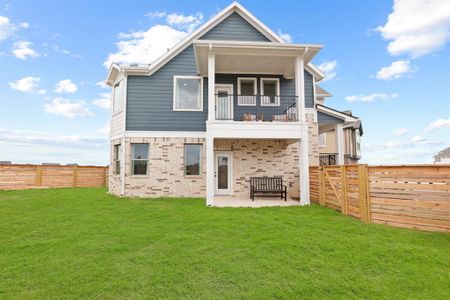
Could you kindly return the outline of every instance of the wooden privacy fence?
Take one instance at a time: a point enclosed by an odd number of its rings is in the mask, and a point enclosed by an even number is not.
[[[87,166],[65,165],[40,165],[18,164],[0,164],[0,189],[22,189],[39,188],[62,187],[103,187],[107,185],[108,179],[108,167],[100,166]]]
[[[450,233],[450,165],[440,166],[433,165],[407,166],[378,166],[356,165],[343,165],[341,166],[318,166],[310,167],[310,193],[311,201],[330,208],[340,211],[344,214],[360,219],[366,223],[377,223],[400,227],[432,231],[438,231]]]

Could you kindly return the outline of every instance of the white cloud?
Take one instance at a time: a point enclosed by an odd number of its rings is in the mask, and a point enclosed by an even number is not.
[[[419,135],[414,136],[411,140],[411,142],[416,143],[422,143],[427,141],[427,139]]]
[[[394,61],[390,66],[384,67],[379,70],[376,75],[376,78],[380,80],[388,80],[401,78],[403,75],[411,72],[410,61],[408,60],[401,60],[397,61]]]
[[[93,116],[94,115],[89,109],[85,107],[85,101],[72,101],[62,98],[58,97],[53,99],[51,103],[44,105],[44,110],[48,113],[56,114],[57,115],[61,115],[68,118]]]
[[[30,26],[30,24],[26,22],[23,22],[19,24],[20,27],[24,29],[28,29]]]
[[[95,84],[95,85],[99,87],[103,88],[107,89],[105,88],[110,88],[110,86],[108,86],[104,81],[100,81]]]
[[[43,144],[48,145],[71,146],[84,146],[103,147],[106,141],[104,138],[91,137],[76,135],[62,135],[48,132],[40,131],[18,130],[12,130],[0,129],[0,143],[28,144]]]
[[[150,12],[145,15],[146,16],[152,18],[161,18],[166,16],[167,14],[164,12],[160,12],[156,11],[158,12]]]
[[[174,26],[180,29],[187,30],[187,32],[191,32],[196,28],[203,22],[203,18],[204,18],[203,14],[199,12],[196,13],[192,15],[186,15],[174,13],[166,15],[166,20],[169,25]]]
[[[365,95],[355,95],[347,96],[345,99],[349,102],[372,102],[376,100],[384,100],[384,101],[393,99],[398,97],[398,93],[389,93],[391,94],[385,93],[371,93],[373,94]]]
[[[104,125],[96,130],[99,133],[103,135],[108,136],[110,133],[110,120],[108,120]]]
[[[440,129],[450,129],[450,119],[442,119],[440,118],[433,122],[428,125],[423,131],[425,132],[429,132],[434,131]]]
[[[32,44],[31,42],[25,41],[18,41],[13,44],[13,47],[12,52],[14,56],[20,59],[25,60],[29,57],[39,57],[40,55],[38,52],[31,48]]]
[[[76,53],[72,53],[72,52],[66,49],[60,47],[56,45],[53,45],[52,48],[55,52],[61,53],[67,55],[78,58],[80,58],[83,56],[81,55]]]
[[[77,91],[77,86],[70,80],[72,79],[64,79],[66,80],[61,80],[57,83],[55,88],[55,92],[60,93],[73,93]]]
[[[99,98],[92,101],[92,104],[98,107],[108,110],[111,108],[111,93],[101,93]]]
[[[392,132],[392,135],[397,136],[404,136],[408,134],[409,134],[409,130],[406,128],[399,128],[397,129]]]
[[[128,64],[149,64],[164,53],[201,24],[204,18],[202,13],[199,12],[192,15],[186,15],[174,13],[168,14],[161,12],[149,13],[146,15],[154,18],[164,18],[165,24],[158,24],[153,26],[146,30],[136,31],[129,33],[120,33],[118,36],[119,40],[116,44],[118,50],[114,53],[110,53],[104,63],[105,68],[109,68],[111,63]]]
[[[145,31],[139,31],[128,34],[119,34],[119,40],[116,44],[118,49],[117,52],[109,54],[103,65],[108,69],[113,62],[123,64],[149,64],[164,53],[171,47],[187,35],[187,32],[177,30],[167,25],[156,25]]]
[[[13,35],[16,29],[16,26],[10,22],[10,19],[6,17],[2,16],[0,16],[0,41],[8,39],[9,37]]]
[[[335,77],[337,74],[336,67],[337,69],[337,61],[335,60],[331,61],[328,61],[321,63],[318,67],[325,75],[326,76],[323,81],[329,80]]]
[[[442,47],[446,44],[450,37],[449,29],[450,27],[450,1],[446,0],[395,0],[392,13],[388,17],[387,23],[375,29],[382,34],[383,38],[390,41],[387,48],[391,55],[408,54],[415,58],[433,52]]]
[[[41,78],[37,77],[29,76],[20,79],[14,82],[9,83],[9,86],[13,89],[23,92],[31,92],[35,91],[38,86],[38,84],[41,80]],[[39,90],[42,91],[46,91],[44,90]]]
[[[291,35],[287,33],[283,33],[279,28],[278,32],[277,32],[280,37],[287,43],[292,43],[293,39]]]

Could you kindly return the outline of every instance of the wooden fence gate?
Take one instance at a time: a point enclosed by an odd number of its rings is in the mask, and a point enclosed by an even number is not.
[[[320,166],[310,167],[310,195],[311,201],[336,210],[348,215],[362,220],[367,223],[377,223],[400,227],[411,228],[432,231],[450,232],[450,165],[444,166],[425,165],[417,166],[388,166],[342,165],[340,166]]]

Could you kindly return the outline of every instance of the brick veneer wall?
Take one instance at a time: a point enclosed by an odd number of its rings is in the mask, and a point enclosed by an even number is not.
[[[168,196],[173,197],[206,197],[206,144],[203,138],[148,138],[126,138],[125,185],[125,196],[150,197]],[[215,150],[233,152],[233,196],[241,198],[249,197],[249,177],[254,176],[283,176],[290,197],[299,197],[299,161],[298,142],[289,142],[285,140],[238,139],[215,140]],[[184,147],[185,143],[198,143],[203,145],[202,158],[202,176],[184,176]],[[149,157],[148,175],[131,175],[131,150],[130,143],[150,143]],[[318,137],[318,125],[314,123],[312,114],[307,114],[309,125],[309,159],[311,165],[317,165],[319,156]],[[119,196],[121,188],[121,176],[113,174],[113,168],[110,167],[109,192]],[[120,143],[120,139],[111,141],[110,165],[113,166],[113,145]]]

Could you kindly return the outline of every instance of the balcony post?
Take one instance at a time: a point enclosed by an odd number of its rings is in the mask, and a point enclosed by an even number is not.
[[[215,55],[212,50],[212,46],[210,44],[210,47],[208,57],[208,121],[212,121],[215,120]]]
[[[335,127],[336,142],[337,162],[338,165],[343,165],[344,163],[344,138],[343,125],[341,124],[336,124]]]
[[[296,108],[297,106],[297,112],[298,120],[303,123],[305,120],[304,107],[305,109],[305,94],[304,71],[304,63],[303,56],[298,56],[295,60],[295,90],[297,98],[297,103]]]
[[[214,160],[214,138],[209,129],[208,131],[206,141],[206,206],[210,206],[214,205],[215,179]]]
[[[300,192],[300,205],[310,205],[310,198],[309,175],[309,143],[308,126],[306,125],[302,126],[301,133],[301,138],[299,142],[299,162]]]

